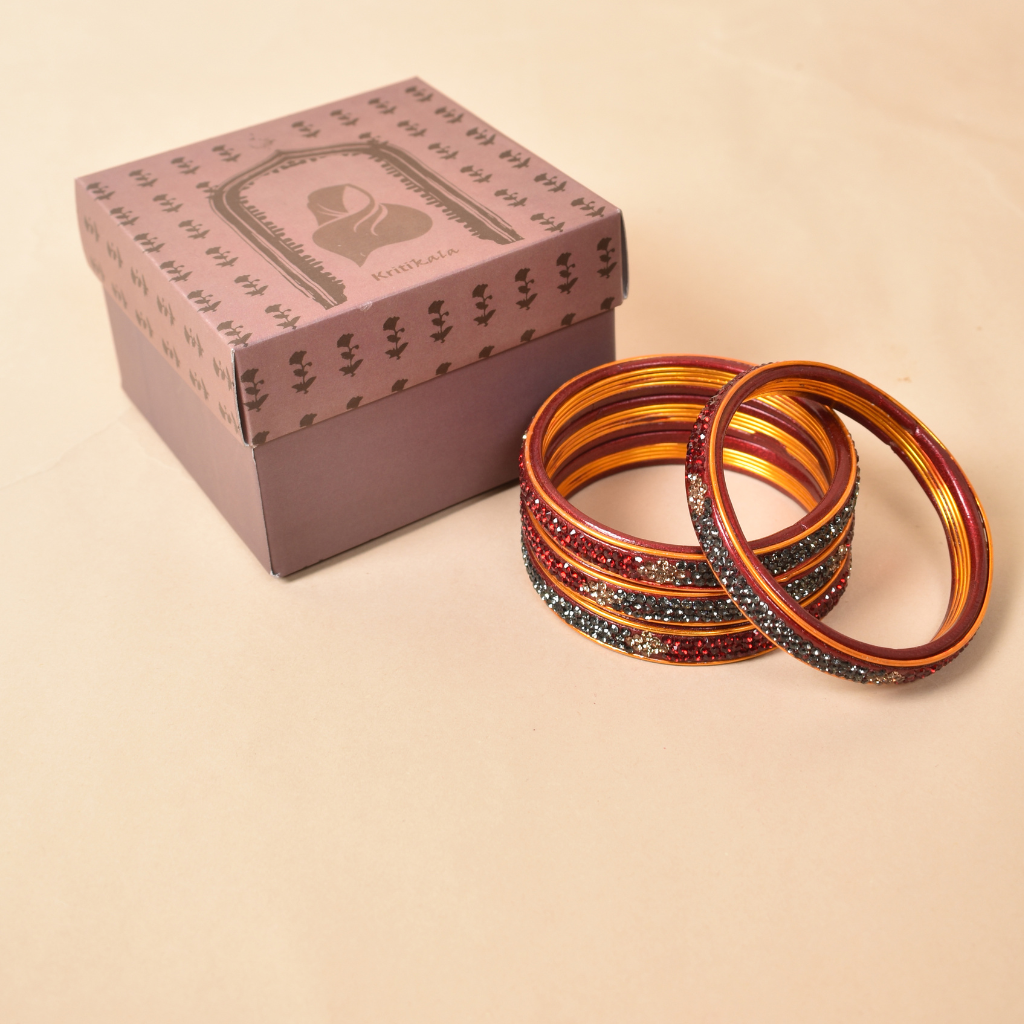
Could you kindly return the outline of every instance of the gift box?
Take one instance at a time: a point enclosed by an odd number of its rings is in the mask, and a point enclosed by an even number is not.
[[[626,287],[625,239],[620,211],[419,79],[411,80],[78,179],[76,195],[81,236],[90,266],[104,287],[124,389],[264,565],[276,575],[288,574],[514,478],[519,439],[542,400],[569,377],[614,358],[614,313]]]

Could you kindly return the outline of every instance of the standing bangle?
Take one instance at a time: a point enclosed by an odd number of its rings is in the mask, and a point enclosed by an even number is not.
[[[704,408],[691,435],[687,465],[688,504],[695,531],[714,574],[736,604],[767,638],[799,659],[823,671],[864,683],[902,683],[929,675],[956,657],[971,639],[983,618],[991,588],[992,552],[986,519],[975,492],[958,464],[940,441],[903,406],[869,383],[835,367],[817,363],[787,362],[761,365],[730,382]],[[794,395],[816,400],[854,418],[891,447],[911,469],[939,514],[950,551],[952,571],[950,600],[945,618],[933,640],[913,648],[893,649],[856,641],[813,619],[767,572],[741,530],[725,484],[725,448],[729,423],[744,402]]]
[[[671,356],[611,363],[582,375],[561,388],[543,406],[525,436],[521,470],[524,557],[535,588],[553,609],[584,633],[611,646],[653,660],[706,663],[753,656],[773,649],[727,598],[698,547],[659,544],[629,536],[590,519],[568,501],[574,492],[599,478],[635,466],[684,461],[691,426],[708,397],[750,364],[711,358]],[[827,613],[846,587],[856,487],[856,454],[849,434],[834,415],[811,402],[785,397],[746,405],[730,431],[725,453],[730,468],[763,479],[795,499],[808,512],[797,524],[756,543],[758,555],[791,595],[818,616]]]

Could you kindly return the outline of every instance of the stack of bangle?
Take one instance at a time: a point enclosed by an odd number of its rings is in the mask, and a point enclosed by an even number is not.
[[[754,368],[745,363],[708,357],[664,356],[606,364],[572,379],[545,402],[525,434],[520,466],[523,555],[532,584],[550,608],[586,636],[632,656],[659,662],[709,664],[748,659],[778,647],[824,672],[861,682],[897,684],[929,675],[956,657],[973,637],[985,613],[991,587],[992,551],[985,514],[965,474],[941,442],[902,405],[865,381],[837,368],[815,363],[776,363]],[[909,467],[939,513],[950,552],[953,576],[947,613],[933,641],[913,648],[895,649],[855,641],[819,621],[840,598],[848,582],[858,475],[856,450],[836,411],[853,417],[889,445]],[[611,474],[638,466],[686,462],[687,501],[700,548],[657,543],[633,537],[592,520],[568,501],[580,488]],[[745,538],[726,489],[726,468],[764,480],[796,500],[807,513],[792,527],[752,543]]]
[[[707,357],[667,356],[610,363],[577,377],[558,390],[541,408],[526,434],[521,459],[521,506],[524,561],[536,591],[564,620],[589,637],[624,653],[654,661],[703,664],[740,660],[768,652],[774,646],[735,605],[698,547],[665,544],[636,538],[592,520],[568,501],[583,486],[614,473],[639,466],[684,462],[691,428],[708,399],[750,366],[742,362]],[[792,527],[752,543],[753,556],[784,593],[815,620],[828,612],[842,595],[848,579],[857,483],[857,457],[850,435],[836,415],[812,401],[786,394],[745,402],[725,430],[721,453],[726,467],[765,480],[797,501],[807,513]]]

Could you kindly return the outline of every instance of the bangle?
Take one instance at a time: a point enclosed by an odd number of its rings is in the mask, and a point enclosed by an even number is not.
[[[563,549],[556,550],[549,544],[528,509],[522,511],[522,541],[528,556],[552,577],[555,586],[563,586],[601,606],[647,622],[684,623],[739,623],[748,628],[749,622],[721,588],[675,588],[641,584],[589,566]],[[776,576],[795,600],[803,601],[817,594],[836,574],[837,569],[846,561],[852,541],[853,526],[852,519],[832,543],[824,547],[819,555]]]
[[[592,481],[634,466],[683,461],[693,421],[710,395],[750,365],[738,361],[686,356],[620,361],[586,372],[563,386],[544,404],[526,433],[520,462],[524,560],[534,586],[549,605],[582,632],[617,649],[654,660],[705,663],[751,657],[773,649],[728,599],[698,547],[660,544],[630,536],[592,520],[568,501],[573,493]],[[729,431],[724,454],[730,468],[766,480],[795,499],[808,512],[798,523],[755,544],[764,565],[811,614],[822,615],[832,608],[846,586],[856,489],[856,454],[849,434],[836,417],[814,403],[785,396],[746,404]]]
[[[825,672],[865,683],[892,684],[907,682],[931,674],[957,656],[977,631],[986,609],[991,586],[992,552],[987,522],[977,496],[959,465],[938,439],[902,405],[866,381],[837,368],[817,363],[786,362],[763,365],[732,380],[705,406],[692,433],[687,462],[688,505],[697,536],[714,574],[739,608],[768,639],[797,658]],[[724,474],[730,422],[747,403],[783,396],[810,398],[854,418],[891,447],[909,467],[938,511],[949,547],[952,571],[950,600],[945,618],[933,640],[913,648],[894,649],[858,642],[813,619],[764,568],[753,546],[744,538],[727,491]]]
[[[609,600],[592,600],[568,587],[559,586],[559,569],[534,556],[524,542],[523,556],[529,578],[545,603],[569,624],[592,639],[629,654],[646,659],[671,663],[709,664],[743,660],[770,652],[775,646],[748,623],[731,622],[711,628],[694,625],[675,627],[666,622],[645,621],[622,611],[616,600],[623,592],[614,592]],[[850,564],[850,549],[847,543],[835,552],[838,560],[825,566],[826,577],[803,603],[812,615],[822,617],[835,606],[847,586]]]

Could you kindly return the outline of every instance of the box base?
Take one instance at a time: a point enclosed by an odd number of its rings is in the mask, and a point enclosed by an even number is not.
[[[166,361],[165,357],[107,295],[107,307],[124,390],[184,466],[268,571],[273,571],[262,506],[258,476],[251,449],[225,431],[215,414]],[[235,397],[225,395],[232,406]]]
[[[405,391],[252,448],[233,439],[136,326],[108,298],[108,308],[125,391],[265,567],[277,575],[287,575],[516,478],[520,439],[541,402],[558,386],[576,374],[615,358],[613,310]]]

